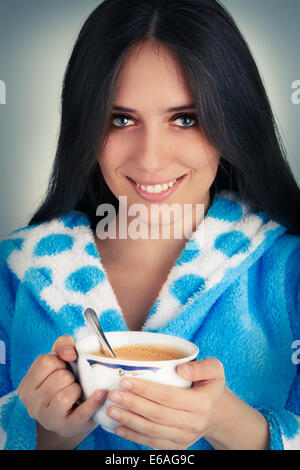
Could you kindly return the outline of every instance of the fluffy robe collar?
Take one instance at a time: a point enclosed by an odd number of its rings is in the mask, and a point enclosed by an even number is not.
[[[249,206],[238,199],[235,193],[223,192],[216,195],[205,217],[190,238],[169,273],[151,309],[141,331],[158,331],[166,333],[183,335],[186,328],[191,328],[191,314],[198,308],[196,329],[201,319],[201,312],[205,313],[231,283],[232,283],[252,265],[286,229],[269,218],[266,214],[253,212]],[[74,333],[77,338],[88,333],[83,321],[83,308],[93,307],[100,318],[104,330],[128,330],[127,326],[121,310],[96,247],[94,236],[88,219],[84,214],[74,211],[63,217],[47,222],[15,231],[11,236],[17,249],[13,250],[8,259],[8,264],[19,280],[27,284],[43,307],[53,316],[67,323],[74,320]],[[173,330],[174,322],[180,323],[180,329]]]

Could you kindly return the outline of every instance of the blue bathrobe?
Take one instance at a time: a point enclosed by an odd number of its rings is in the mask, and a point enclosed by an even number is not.
[[[216,195],[204,219],[192,234],[172,268],[148,314],[142,330],[178,336],[193,342],[199,347],[199,360],[209,357],[217,357],[224,366],[227,387],[241,399],[262,413],[269,423],[270,435],[270,449],[300,449],[300,237],[288,234],[286,228],[276,223],[263,213],[256,213],[234,193],[223,192]],[[61,335],[68,334],[77,339],[91,333],[84,323],[83,312],[86,307],[92,307],[98,314],[104,331],[129,330],[95,244],[95,240],[88,218],[80,212],[73,211],[63,217],[15,231],[0,243],[0,449],[36,449],[36,423],[29,415],[17,392],[18,385],[38,355],[50,352],[55,341]],[[126,450],[151,449],[105,431],[99,426],[76,448]],[[213,449],[203,437],[193,444],[188,450]]]

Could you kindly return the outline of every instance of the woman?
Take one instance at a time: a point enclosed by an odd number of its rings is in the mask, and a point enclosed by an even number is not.
[[[3,448],[72,449],[300,449],[299,375],[292,355],[294,342],[300,338],[299,310],[300,234],[299,220],[300,192],[286,163],[267,97],[252,56],[231,17],[216,0],[159,1],[151,0],[105,0],[88,18],[75,45],[63,84],[61,133],[47,197],[29,223],[1,243],[1,289],[4,294],[1,334],[9,351],[7,364],[1,373]],[[196,343],[201,353],[188,371],[178,367],[178,374],[193,381],[192,389],[184,390],[134,379],[121,383],[122,390],[108,394],[116,404],[107,411],[117,422],[114,435],[99,428],[91,417],[106,398],[106,390],[99,390],[78,406],[81,390],[65,364],[75,359],[74,338],[86,334],[82,310],[88,306],[96,309],[104,330],[144,330],[180,336]],[[186,216],[172,216],[167,225],[173,231],[170,238],[162,238],[163,224],[158,223],[159,238],[139,238],[121,235],[105,237],[103,226],[99,225],[102,203],[114,208],[117,216],[103,225],[109,229],[124,227],[121,212],[124,195],[129,208],[139,203],[148,211],[159,202],[192,207],[189,236],[176,238],[173,232]],[[143,213],[140,220],[143,231],[155,222]],[[135,213],[128,210],[127,229]],[[204,219],[197,213],[196,206],[202,207]],[[167,183],[176,182],[171,190]]]

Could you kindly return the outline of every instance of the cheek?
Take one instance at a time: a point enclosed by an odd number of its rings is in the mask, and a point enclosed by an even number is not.
[[[215,177],[217,172],[220,160],[220,155],[213,153],[207,159],[207,165],[210,169],[214,177]]]
[[[108,174],[114,171],[123,165],[126,160],[126,157],[124,153],[119,150],[115,149],[115,150],[111,147],[103,150],[97,159],[102,172]]]
[[[197,154],[192,158],[187,158],[185,161],[185,165],[191,168],[195,173],[200,172],[200,175],[216,175],[220,159],[220,156],[213,152],[211,153],[201,154]]]
[[[206,168],[212,171],[216,171],[219,163],[220,158],[219,153],[201,133],[197,133],[196,137],[190,140],[189,144],[184,146],[186,147],[182,151],[182,155],[184,158],[185,165],[197,171],[198,170],[204,171]]]

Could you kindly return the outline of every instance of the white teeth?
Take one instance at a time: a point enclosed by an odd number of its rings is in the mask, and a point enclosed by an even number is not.
[[[160,184],[153,186],[149,185],[147,186],[136,184],[141,190],[150,193],[159,193],[163,191],[165,191],[169,188],[173,187],[173,186],[177,180],[174,180],[174,181],[160,185]]]

